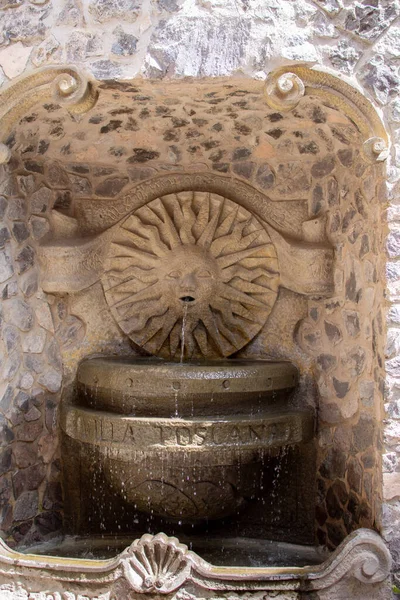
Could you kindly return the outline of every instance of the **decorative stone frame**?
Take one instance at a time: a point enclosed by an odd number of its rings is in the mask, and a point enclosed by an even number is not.
[[[378,115],[360,92],[341,79],[337,79],[333,75],[303,66],[291,66],[271,73],[265,85],[266,103],[275,110],[286,111],[293,110],[304,95],[310,95],[320,98],[322,103],[339,109],[355,123],[364,141],[363,146],[364,160],[370,164],[376,180],[383,179],[383,170],[381,164],[387,156],[387,136]],[[90,82],[72,67],[64,69],[46,69],[26,80],[22,80],[5,90],[3,109],[0,117],[3,144],[1,150],[3,164],[12,166],[12,155],[9,147],[12,143],[12,132],[20,119],[27,115],[32,107],[51,98],[52,88],[57,102],[63,105],[72,114],[81,115],[94,107],[98,96],[98,90],[95,82]],[[74,237],[83,226],[84,234],[105,228],[103,224],[93,225],[93,210],[90,219],[85,221],[88,212],[82,199],[77,204],[77,221],[62,218],[54,220],[54,231],[60,235],[66,234]],[[309,219],[309,224],[303,228],[302,239],[320,243],[324,238],[325,220]],[[303,344],[310,321],[301,323],[297,332],[298,338]],[[7,191],[7,181],[8,167],[3,167],[4,180],[2,189]],[[383,331],[374,335],[378,341],[378,355],[382,345]],[[320,462],[326,465],[335,458],[325,453]],[[105,205],[110,206],[110,201],[96,200],[96,210]],[[147,185],[140,184],[134,190],[136,195]],[[332,435],[327,427],[320,437]],[[330,423],[326,413],[321,412],[324,422]],[[375,414],[379,414],[382,409],[377,403]],[[376,378],[379,382],[379,366],[376,366]],[[73,370],[67,364],[68,377]],[[278,209],[282,208],[283,202],[278,202]],[[379,526],[379,517],[376,515],[376,525]],[[375,514],[379,514],[379,507],[375,507]],[[48,384],[43,384],[47,390],[51,391]],[[200,175],[191,175],[199,180]],[[216,190],[221,189],[216,182]],[[349,429],[350,436],[355,434]],[[11,197],[17,195],[11,191]],[[212,177],[214,182],[219,178]],[[91,224],[85,227],[85,222]],[[380,247],[377,256],[382,251]],[[14,559],[21,560],[14,555]]]

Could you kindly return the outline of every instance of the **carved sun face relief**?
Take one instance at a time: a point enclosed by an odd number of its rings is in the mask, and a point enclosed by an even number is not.
[[[217,194],[202,192],[181,192],[156,199],[134,212],[117,228],[106,263],[103,283],[106,299],[120,327],[133,341],[151,353],[175,360],[181,358],[215,358],[228,356],[240,349],[258,333],[268,317],[276,299],[279,282],[278,263],[274,247],[267,232],[258,220],[241,206]]]

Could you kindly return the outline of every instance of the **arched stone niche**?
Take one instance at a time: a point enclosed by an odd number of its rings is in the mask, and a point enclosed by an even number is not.
[[[4,438],[2,488],[8,503],[3,512],[2,527],[10,542],[27,542],[49,535],[61,527],[62,511],[58,414],[60,393],[73,382],[79,361],[90,354],[134,354],[140,352],[112,315],[101,284],[113,231],[140,206],[167,194],[181,194],[189,191],[219,194],[251,211],[268,232],[276,248],[280,271],[278,297],[259,332],[240,349],[239,356],[284,358],[298,365],[302,378],[293,402],[315,408],[319,423],[314,449],[318,481],[311,480],[317,540],[333,548],[356,527],[380,528],[380,449],[384,374],[383,369],[384,227],[386,134],[377,114],[357,90],[330,74],[294,65],[272,73],[266,82],[250,80],[175,81],[89,82],[73,69],[47,69],[7,89],[3,95],[1,209],[4,220],[0,269],[3,304],[3,322],[2,425]],[[309,520],[297,512],[293,519],[310,527]]]

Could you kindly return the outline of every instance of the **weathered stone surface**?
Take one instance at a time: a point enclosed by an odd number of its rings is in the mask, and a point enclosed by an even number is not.
[[[18,185],[20,189],[20,192],[25,196],[30,194],[34,192],[35,190],[35,179],[33,175],[26,175],[22,176],[17,176]]]
[[[395,472],[391,473],[383,473],[383,482],[385,498],[388,500],[391,500],[400,496],[400,472]]]
[[[47,63],[52,62],[60,58],[61,53],[60,44],[56,38],[52,34],[46,39],[42,43],[35,47],[32,53],[31,58],[32,63],[37,67],[39,67]]]
[[[325,371],[330,371],[336,366],[337,362],[337,360],[335,356],[330,354],[320,354],[317,358],[317,363],[320,368]]]
[[[86,329],[85,325],[82,320],[70,314],[66,319],[62,321],[60,325],[57,329],[56,336],[59,343],[64,348],[72,347],[81,342],[84,338]]]
[[[256,177],[256,183],[263,189],[268,189],[273,186],[275,181],[275,177],[268,165],[263,165],[257,170]]]
[[[359,422],[353,428],[353,444],[354,448],[358,451],[364,451],[374,443],[375,429],[375,425],[373,421],[369,416],[365,415],[361,415]]]
[[[174,72],[179,76],[223,76],[236,70],[240,65],[250,33],[250,23],[234,16],[223,21],[217,20],[208,15],[202,16],[201,25],[196,17],[182,19],[179,14],[162,23],[154,30],[147,54],[145,72],[148,77],[162,77],[168,72]],[[232,52],[223,55],[217,50],[222,47],[231,47]],[[182,53],[183,47],[188,50]],[[192,40],[196,40],[194,46]]]
[[[58,482],[49,482],[46,488],[43,500],[43,508],[47,510],[60,510],[62,507],[62,493],[61,484]]]
[[[109,178],[100,183],[95,189],[95,194],[102,197],[114,197],[119,194],[125,185],[129,182],[129,178]]]
[[[132,22],[136,20],[140,10],[140,2],[137,0],[116,0],[108,3],[106,0],[91,0],[89,3],[89,10],[95,21],[102,23],[107,22],[113,19],[123,19],[128,22]]]
[[[346,281],[346,296],[349,300],[354,301],[358,300],[357,299],[357,283],[356,278],[354,272],[351,272],[347,280]]]
[[[347,532],[343,524],[339,522],[328,522],[326,526],[329,540],[331,547],[337,547],[337,545],[343,541],[346,536]]]
[[[346,486],[344,482],[340,480],[336,480],[329,489],[326,496],[326,502],[329,516],[336,519],[340,519],[343,514],[343,508],[347,502],[348,496],[348,492]]]
[[[384,0],[374,3],[360,3],[354,8],[350,8],[345,14],[345,19],[344,23],[347,30],[360,37],[369,41],[373,41],[387,29],[391,23],[399,14],[399,7],[397,3],[387,2]]]
[[[35,491],[31,491],[29,492],[24,492],[17,500],[14,509],[14,517],[15,521],[24,521],[29,519],[35,516],[37,512],[38,508],[38,493]]]
[[[46,331],[41,328],[35,328],[35,330],[31,331],[23,337],[22,344],[23,351],[35,354],[41,353],[44,349],[46,338]]]
[[[359,346],[352,349],[348,352],[347,351],[346,356],[343,361],[343,365],[349,372],[352,377],[358,377],[363,371],[365,366],[366,358],[366,353],[364,349]]]
[[[18,442],[18,443],[14,445],[13,452],[16,464],[19,468],[23,469],[27,467],[31,466],[37,462],[37,458],[36,454],[35,449],[31,443]]]
[[[18,243],[22,243],[24,241],[28,238],[30,234],[29,230],[24,222],[15,222],[12,227],[12,232],[15,239]]]
[[[365,86],[374,96],[378,102],[383,105],[387,103],[390,99],[398,93],[399,87],[399,83],[396,71],[391,65],[384,62],[382,56],[378,55],[371,59],[365,69],[365,73],[363,77],[363,82]]]
[[[345,40],[341,40],[336,47],[331,50],[329,55],[330,61],[334,67],[345,73],[350,74],[362,54],[362,50],[356,47],[354,43],[349,43]]]
[[[350,388],[350,386],[349,382],[339,380],[334,377],[333,376],[332,382],[333,380],[333,385],[336,392],[337,397],[340,398],[344,398],[347,394]]]
[[[36,517],[34,521],[37,528],[41,535],[48,536],[51,532],[54,536],[58,531],[59,532],[62,525],[62,516],[60,513],[52,511],[47,511],[40,514]]]
[[[329,156],[317,162],[312,166],[311,171],[312,176],[316,178],[320,178],[324,177],[330,173],[331,173],[335,166],[335,160],[333,156]]]
[[[39,455],[42,459],[45,464],[50,463],[53,459],[57,449],[58,445],[58,440],[56,436],[51,434],[47,434],[43,436],[38,440],[38,449]]]
[[[10,233],[7,227],[4,227],[0,228],[0,247],[3,247],[7,241],[9,241],[11,237],[10,234]]]
[[[334,324],[327,321],[325,321],[324,324],[325,332],[330,342],[334,345],[335,345],[341,341],[342,337],[341,331],[340,330],[338,326]]]
[[[69,177],[71,181],[72,189],[73,193],[77,196],[90,196],[92,192],[90,181],[86,178],[75,175],[70,174]]]
[[[27,390],[31,388],[34,382],[34,378],[32,374],[28,372],[24,373],[22,373],[20,379],[19,383],[19,387],[24,390]]]
[[[10,448],[5,448],[0,451],[0,476],[3,475],[11,469],[12,463],[12,449]]]
[[[42,187],[32,194],[30,198],[30,204],[32,213],[37,214],[42,214],[47,212],[51,206],[53,201],[53,193],[48,187]]]
[[[19,281],[20,288],[25,297],[29,298],[38,291],[39,284],[38,277],[38,272],[35,270],[30,270],[29,272],[25,273],[20,276]]]
[[[20,334],[18,330],[15,326],[9,324],[4,326],[2,330],[2,338],[6,345],[7,352],[10,352],[16,349],[20,346],[21,338]]]
[[[37,490],[39,484],[43,481],[45,474],[45,468],[43,464],[38,463],[27,467],[24,469],[19,470],[12,478],[15,497],[17,498],[24,492],[28,491]]]
[[[240,162],[234,163],[232,166],[233,172],[240,177],[242,177],[246,179],[251,179],[252,176],[255,168],[255,163],[254,163],[250,161],[242,161]]]
[[[8,201],[8,206],[7,215],[10,220],[15,220],[22,219],[26,216],[27,212],[27,205],[25,200],[20,198],[13,198]]]
[[[102,37],[90,32],[74,31],[70,36],[66,44],[67,61],[72,63],[82,61],[92,56],[101,56],[103,50]]]
[[[32,230],[32,234],[34,239],[39,240],[48,233],[50,229],[50,225],[47,219],[40,217],[35,216],[30,219],[30,223]]]
[[[15,259],[17,265],[18,273],[20,274],[24,273],[30,269],[34,265],[35,259],[35,253],[34,249],[30,246],[25,246],[17,255]]]
[[[14,325],[22,331],[28,331],[32,329],[34,322],[34,316],[32,308],[28,304],[22,300],[18,298],[15,298],[8,300],[5,306],[5,312],[10,323]]]
[[[349,485],[350,489],[360,494],[362,489],[362,485],[363,471],[361,464],[359,463],[357,459],[351,458],[347,465],[347,481]]]
[[[48,344],[46,352],[47,358],[49,365],[53,367],[57,371],[61,372],[63,367],[63,363],[60,351],[59,345],[54,337]]]
[[[8,203],[5,197],[4,196],[0,196],[0,219],[3,219],[7,209]]]
[[[70,182],[68,174],[63,167],[63,166],[56,162],[52,162],[47,168],[47,181],[50,186],[54,188],[58,188],[62,189],[67,187],[68,189]]]
[[[92,62],[91,69],[93,74],[96,78],[100,80],[105,79],[103,80],[113,79],[113,78],[117,79],[122,76],[122,72],[121,65],[114,61],[104,59]]]
[[[346,467],[346,454],[340,450],[333,447],[328,452],[325,459],[322,464],[320,470],[321,474],[327,479],[332,481],[338,478],[343,478],[345,473]]]
[[[42,421],[39,420],[31,422],[24,421],[18,425],[18,427],[16,430],[16,438],[18,441],[31,442],[35,441],[38,437],[42,431],[43,427]]]
[[[359,314],[355,311],[351,311],[345,310],[343,312],[344,322],[348,335],[352,337],[356,337],[360,332],[360,323]]]
[[[58,371],[52,368],[49,368],[42,374],[38,378],[38,383],[51,392],[55,393],[61,388],[62,374]]]
[[[124,32],[123,27],[118,27],[114,32],[116,39],[111,48],[112,53],[117,55],[124,56],[131,56],[136,53],[137,48],[138,38],[131,34]]]
[[[49,331],[54,333],[54,325],[52,316],[50,308],[48,303],[44,300],[37,300],[34,305],[34,309],[36,316],[38,322],[40,326]]]
[[[22,74],[27,64],[30,55],[32,51],[32,47],[25,47],[20,41],[16,43],[0,50],[0,65],[8,78],[12,79]]]
[[[24,416],[25,420],[28,422],[37,421],[41,416],[41,412],[35,406],[31,406]]]
[[[83,12],[83,8],[81,4],[78,0],[67,0],[64,5],[62,10],[59,15],[57,21],[57,25],[67,26],[74,27],[83,27],[86,22]]]
[[[363,405],[367,408],[371,408],[374,406],[375,386],[373,381],[360,381],[359,388],[360,398]]]
[[[16,350],[7,355],[7,357],[4,363],[2,374],[5,380],[9,381],[13,380],[18,371],[21,364],[21,353]]]
[[[0,250],[0,284],[7,280],[14,274],[14,269],[12,261],[12,257],[9,249],[5,248],[4,250]]]
[[[280,196],[293,197],[293,196],[297,197],[301,196],[310,189],[311,184],[309,170],[304,168],[301,164],[297,163],[289,162],[290,163],[280,164],[276,173],[276,184],[274,190],[278,192]]]

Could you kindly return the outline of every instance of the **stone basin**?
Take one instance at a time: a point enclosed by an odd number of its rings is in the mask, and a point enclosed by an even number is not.
[[[259,413],[264,411],[266,407],[287,396],[287,391],[295,387],[298,380],[298,371],[290,362],[282,362],[239,360],[228,360],[184,363],[169,362],[156,358],[121,358],[96,358],[83,361],[80,365],[77,376],[77,390],[79,397],[79,404],[92,408],[136,416],[176,417]]]
[[[288,395],[297,382],[297,370],[291,363],[263,361],[226,361],[218,363],[169,364],[155,359],[131,360],[102,358],[85,360],[78,371],[76,404],[65,404],[62,416],[62,429],[68,437],[87,448],[90,456],[96,453],[105,478],[114,490],[139,511],[153,514],[172,520],[194,522],[206,519],[218,519],[232,514],[246,504],[246,499],[256,496],[261,481],[265,456],[279,452],[280,448],[309,441],[313,435],[313,414],[288,407]]]

